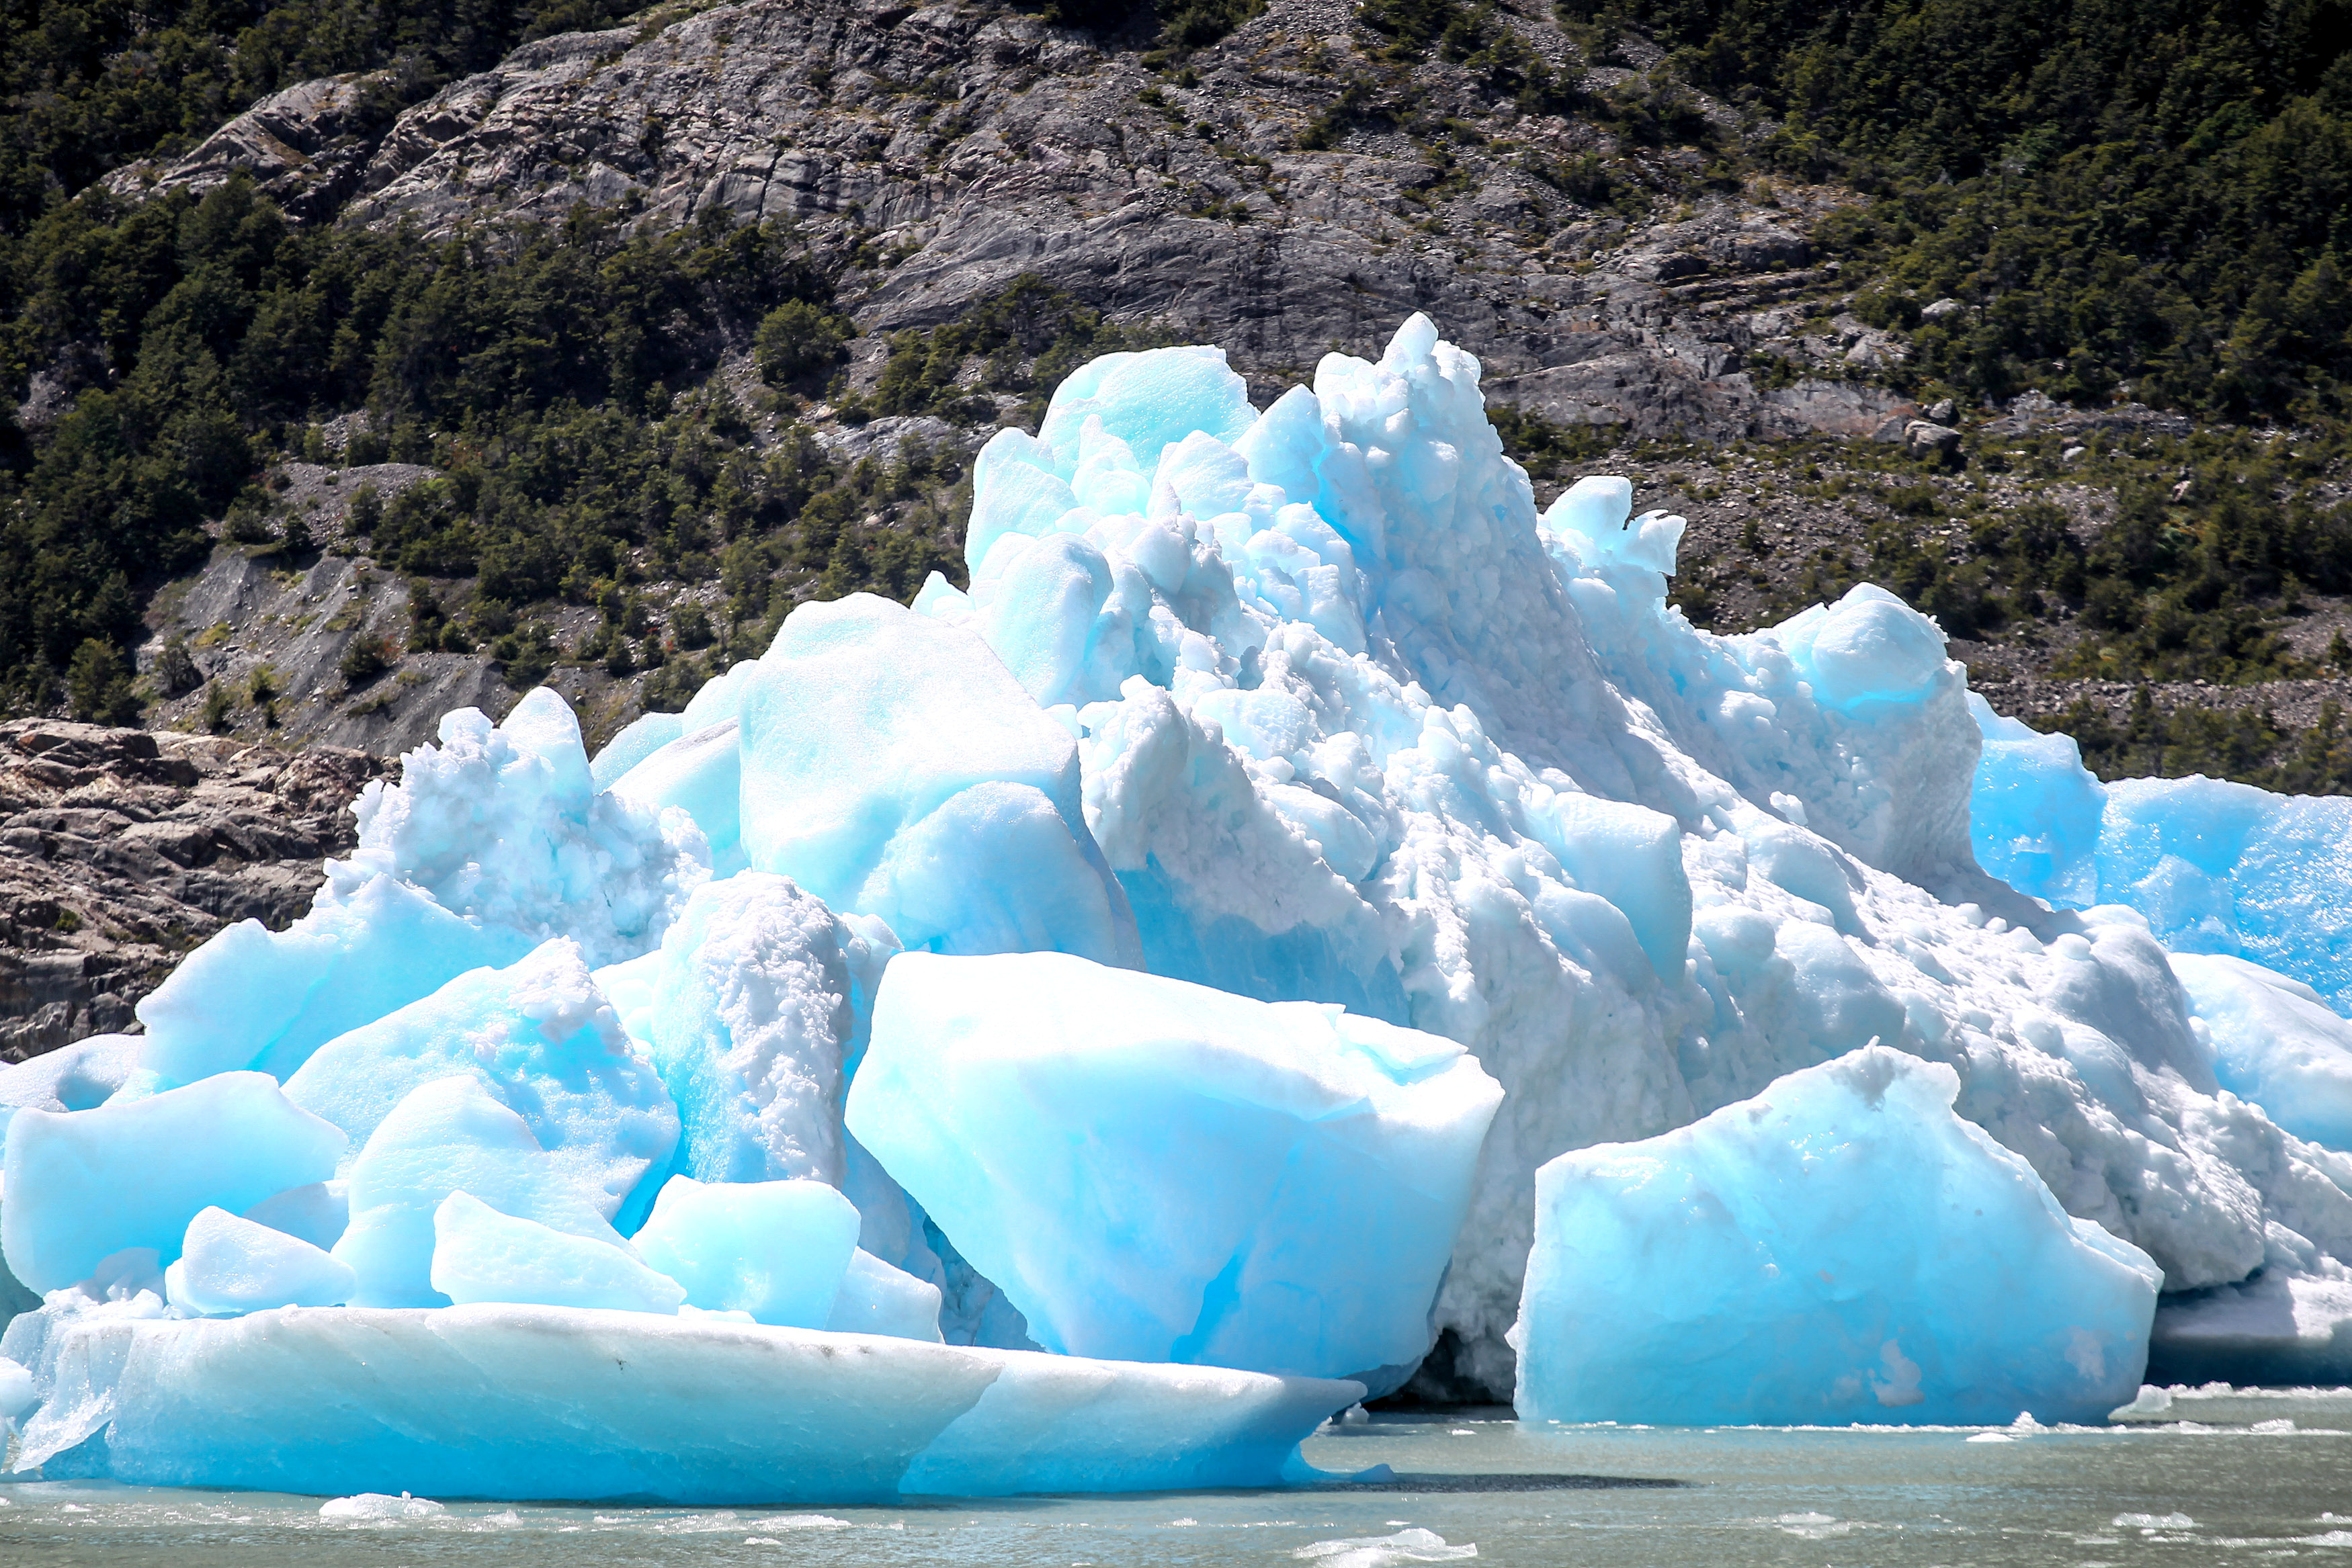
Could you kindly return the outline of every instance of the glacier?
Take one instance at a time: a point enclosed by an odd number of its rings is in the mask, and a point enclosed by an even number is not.
[[[2071,746],[1991,714],[1929,620],[1871,586],[1737,637],[1698,631],[1668,601],[1683,520],[1635,510],[1626,480],[1587,476],[1543,508],[1486,416],[1477,363],[1414,316],[1375,361],[1337,354],[1262,411],[1213,347],[1105,355],[1064,381],[1036,433],[1000,431],[977,456],[964,589],[934,575],[909,607],[864,596],[794,608],[766,649],[589,756],[574,715],[541,688],[499,722],[464,709],[358,801],[359,844],[287,931],[233,925],[191,954],[139,1009],[141,1026],[0,1073],[0,1258],[38,1301],[0,1339],[28,1464],[176,1484],[744,1500],[1279,1481],[1318,1420],[1405,1377],[1440,1398],[1575,1387],[1579,1419],[1673,1387],[1661,1340],[1545,1329],[1561,1176],[1602,1147],[1696,1149],[1727,1124],[1759,1128],[1716,1186],[1748,1189],[1863,1113],[1822,1085],[1869,1075],[1922,1133],[1853,1236],[1790,1210],[1771,1244],[1784,1272],[1864,1259],[1853,1299],[1928,1322],[1867,1343],[1862,1309],[1803,1390],[1722,1418],[1790,1418],[1845,1386],[1890,1420],[1968,1411],[1972,1372],[2015,1343],[1972,1308],[1933,1311],[1948,1272],[1870,1278],[1869,1257],[1994,1258],[2098,1344],[2097,1364],[2011,1355],[2017,1407],[2081,1412],[2147,1364],[2170,1375],[2352,1377],[2352,865],[2345,806],[2199,780],[2098,782]],[[1707,1279],[1624,1264],[1644,1322],[1721,1322]],[[1963,1173],[2004,1193],[1999,1223],[1939,1228],[1929,1189]],[[1706,1329],[1720,1387],[1757,1383],[1754,1336]],[[724,1412],[765,1399],[792,1417],[758,1433]],[[363,1377],[361,1345],[397,1359],[402,1385]],[[1790,1295],[1813,1333],[1844,1308]]]

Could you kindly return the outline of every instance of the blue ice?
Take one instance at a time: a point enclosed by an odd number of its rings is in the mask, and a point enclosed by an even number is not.
[[[908,955],[891,964],[877,998],[872,1043],[849,1092],[846,1125],[1022,1312],[1039,1344],[1065,1354],[1198,1363],[1396,1385],[1430,1348],[1429,1311],[1461,1225],[1480,1145],[1501,1095],[1496,1084],[1453,1042],[1313,1003],[1269,1004],[1054,953],[978,957]]]
[[[2101,1420],[2138,1388],[2161,1272],[2147,1255],[2091,1222],[2069,1218],[2031,1166],[1951,1111],[1960,1082],[1952,1069],[1876,1046],[1779,1080],[1760,1095],[1644,1142],[1602,1145],[1561,1155],[1538,1172],[1536,1235],[1514,1341],[1519,1352],[1517,1409],[1523,1419],[1699,1425],[2007,1423],[2022,1409],[2046,1422]]]

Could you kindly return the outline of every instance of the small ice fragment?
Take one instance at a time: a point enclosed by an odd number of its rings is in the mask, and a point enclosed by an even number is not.
[[[1384,1462],[1372,1466],[1355,1474],[1352,1479],[1357,1484],[1370,1484],[1391,1481],[1396,1478],[1391,1466]]]
[[[2194,1519],[2184,1513],[2175,1511],[2160,1515],[2140,1512],[2118,1514],[2110,1521],[2114,1527],[2140,1529],[2144,1531],[2192,1529],[2198,1526]]]
[[[2256,1422],[2250,1428],[2252,1433],[2259,1435],[2273,1435],[2294,1432],[2297,1428],[2294,1419],[2282,1417]]]
[[[819,1530],[828,1531],[853,1528],[850,1521],[820,1514],[797,1514],[775,1518],[768,1521],[772,1528],[793,1531]]]
[[[1449,1435],[1457,1436],[1476,1436],[1475,1429],[1467,1428],[1454,1428],[1449,1430]]]
[[[1969,1443],[2002,1444],[2015,1442],[2014,1437],[2006,1432],[1982,1432],[1971,1436],[1964,1440]]]
[[[386,1521],[429,1518],[446,1513],[446,1506],[436,1501],[413,1497],[405,1492],[398,1496],[369,1492],[331,1500],[320,1508],[320,1518],[341,1520]]]
[[[1423,1528],[1411,1528],[1383,1538],[1353,1538],[1319,1542],[1296,1549],[1292,1555],[1298,1561],[1319,1561],[1328,1568],[1392,1568],[1396,1564],[1474,1559],[1478,1555],[1475,1544],[1449,1545],[1441,1535]]]
[[[1339,1424],[1347,1427],[1363,1426],[1370,1424],[1370,1414],[1361,1403],[1348,1407],[1339,1418]]]
[[[1170,1521],[1169,1528],[1193,1527],[1197,1525],[1197,1521],[1189,1517],[1183,1517]]]

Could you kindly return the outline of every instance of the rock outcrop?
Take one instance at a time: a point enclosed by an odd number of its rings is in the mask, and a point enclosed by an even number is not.
[[[212,738],[37,719],[0,723],[0,1061],[18,1061],[85,1035],[131,1027],[133,1005],[192,947],[228,923],[251,917],[279,927],[307,910],[325,856],[349,851],[356,831],[348,805],[362,786],[393,766],[360,752],[319,747],[295,753]]]
[[[353,192],[342,222],[413,225],[426,238],[478,220],[556,220],[579,204],[622,207],[667,226],[721,207],[747,220],[790,219],[838,270],[842,303],[869,336],[950,319],[1030,272],[1122,321],[1155,321],[1226,347],[1267,391],[1307,374],[1326,350],[1373,351],[1406,314],[1426,309],[1486,363],[1489,395],[1565,423],[1608,425],[1629,436],[1864,434],[1918,412],[1874,382],[1904,347],[1844,315],[1834,264],[1817,266],[1805,230],[1845,193],[1803,188],[1690,198],[1707,155],[1697,146],[1648,146],[1597,113],[1532,113],[1488,75],[1436,57],[1406,63],[1341,0],[1282,0],[1170,75],[1147,70],[1136,48],[993,6],[866,0],[747,0],[666,22],[540,39],[379,127],[361,114],[364,83],[340,79],[282,92],[150,180],[198,187],[239,161],[307,212],[328,193]],[[1647,80],[1622,68],[1589,67],[1541,7],[1491,12],[1570,92],[1641,94]],[[1722,106],[1704,106],[1719,136],[1742,134]],[[1758,355],[1802,372],[1759,380]]]

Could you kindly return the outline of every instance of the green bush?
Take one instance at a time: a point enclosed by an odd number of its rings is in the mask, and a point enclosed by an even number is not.
[[[755,358],[764,380],[775,386],[786,386],[828,371],[843,358],[843,346],[855,333],[855,326],[819,305],[795,298],[779,307],[761,319],[754,339]]]
[[[132,687],[130,672],[121,652],[110,643],[92,638],[85,640],[76,651],[69,666],[67,681],[68,711],[76,718],[101,724],[128,725],[138,721],[141,704]]]

